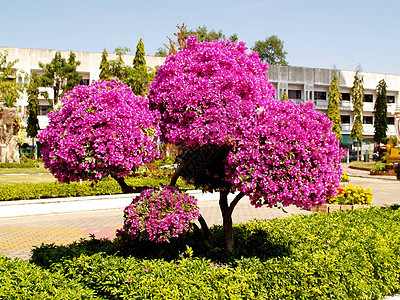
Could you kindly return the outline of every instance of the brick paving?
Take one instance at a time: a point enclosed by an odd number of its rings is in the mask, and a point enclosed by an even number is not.
[[[64,244],[68,244],[83,238],[88,238],[92,234],[99,238],[114,238],[116,229],[123,227],[123,207],[120,208],[59,213],[51,213],[39,215],[32,215],[13,217],[0,217],[0,253],[12,258],[29,259],[31,249],[44,243]],[[365,171],[349,169],[348,165],[344,165],[345,172],[350,176],[351,184],[372,188],[374,196],[373,205],[390,205],[396,203],[400,204],[400,182],[393,177],[371,176]],[[234,223],[245,222],[254,218],[267,219],[290,216],[297,213],[310,214],[309,211],[294,207],[288,207],[284,210],[277,208],[253,208],[246,199],[242,199],[234,210],[233,219]],[[209,225],[222,224],[222,220],[218,206],[218,201],[214,200],[199,201],[200,211]]]

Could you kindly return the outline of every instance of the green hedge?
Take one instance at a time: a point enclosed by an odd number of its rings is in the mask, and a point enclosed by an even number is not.
[[[25,261],[19,260],[12,260],[0,254],[0,299],[64,299],[103,299],[95,295],[95,291],[86,287],[74,280],[70,280],[58,271],[52,272],[37,267]]]
[[[374,208],[307,215],[297,215],[289,218],[264,221],[258,220],[234,226],[236,249],[231,259],[221,260],[222,230],[221,225],[211,228],[212,240],[210,248],[206,250],[196,247],[196,237],[186,238],[194,247],[177,259],[169,261],[162,259],[141,259],[133,257],[124,258],[102,253],[77,257],[78,247],[72,247],[75,255],[67,255],[62,259],[54,248],[47,252],[44,245],[36,250],[38,255],[33,259],[40,265],[46,265],[45,260],[55,262],[51,267],[52,272],[65,274],[70,281],[76,281],[96,292],[96,295],[109,299],[378,299],[400,290],[400,211],[393,208]],[[92,242],[82,248],[82,252],[87,254]],[[114,249],[108,244],[99,247],[99,251],[106,249]]]
[[[28,183],[12,185],[0,185],[0,201],[20,200],[37,199],[49,198],[70,197],[101,195],[106,195],[121,194],[122,190],[116,181],[112,180],[104,180],[94,184],[90,182],[63,184],[57,182],[53,183],[40,183],[36,184],[32,183]],[[136,177],[126,180],[127,184],[132,186],[141,187],[139,186],[157,187],[160,185],[164,185],[169,183],[169,178]],[[185,187],[184,181],[179,180],[178,185]]]
[[[38,166],[32,163],[0,163],[0,168],[31,168],[35,168]]]

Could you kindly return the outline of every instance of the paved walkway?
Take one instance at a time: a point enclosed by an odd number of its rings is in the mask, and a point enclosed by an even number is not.
[[[108,196],[107,203],[117,203],[114,208],[68,212],[47,212],[43,214],[31,211],[32,215],[26,215],[30,212],[24,212],[25,215],[9,217],[0,215],[0,252],[12,258],[18,257],[22,259],[28,259],[32,248],[43,243],[68,244],[82,238],[87,238],[92,234],[99,238],[111,238],[115,236],[115,230],[122,227],[123,221],[123,209],[129,199],[124,202],[119,202],[118,196]],[[350,177],[351,184],[372,188],[374,198],[373,205],[389,205],[400,202],[400,182],[393,177],[371,176],[365,171],[349,169],[348,165],[344,165],[345,171]],[[246,199],[242,199],[234,211],[233,218],[234,222],[245,222],[256,217],[264,219],[269,219],[279,217],[285,217],[300,213],[309,215],[311,212],[295,207],[286,207],[285,212],[281,209],[264,207],[255,209]],[[222,224],[222,220],[218,206],[217,194],[210,194],[204,195],[198,194],[200,211],[209,225]],[[73,198],[58,204],[65,207],[72,206]],[[90,209],[95,209],[99,205],[92,205]],[[59,201],[54,199],[51,203]]]

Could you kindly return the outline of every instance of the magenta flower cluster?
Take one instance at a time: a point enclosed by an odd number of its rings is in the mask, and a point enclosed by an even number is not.
[[[108,175],[119,177],[127,175],[136,168],[159,157],[158,140],[160,133],[158,124],[159,116],[156,111],[150,111],[148,99],[135,96],[130,88],[122,83],[114,81],[110,82],[99,81],[87,86],[78,86],[63,97],[62,102],[62,108],[48,114],[50,124],[39,135],[39,140],[43,145],[42,155],[45,165],[60,182],[67,182],[83,180],[89,180],[96,181]]]
[[[286,206],[292,204],[302,207],[309,207],[314,204],[324,203],[326,199],[334,195],[342,174],[339,163],[342,155],[338,142],[330,129],[332,123],[327,117],[315,110],[312,103],[297,105],[290,101],[282,102],[274,99],[275,91],[265,73],[267,65],[262,63],[255,52],[247,54],[245,44],[227,41],[198,43],[196,37],[190,37],[187,42],[187,48],[168,58],[159,69],[149,95],[151,109],[159,109],[161,116],[161,129],[164,140],[185,147],[201,147],[205,145],[226,146],[230,151],[225,161],[226,171],[226,180],[233,185],[233,190],[238,190],[248,195],[255,206],[267,205],[271,206],[279,202]]]
[[[324,203],[329,198],[334,196],[341,180],[342,171],[340,164],[342,153],[335,135],[331,130],[332,123],[326,116],[315,110],[312,103],[296,105],[291,101],[271,101],[264,107],[257,109],[255,121],[251,127],[246,129],[242,136],[233,142],[233,147],[226,160],[227,180],[233,184],[234,189],[242,192],[249,197],[252,204],[258,207],[264,204],[271,206],[281,202],[285,206],[293,204],[301,207],[308,208],[316,204]]]
[[[128,234],[132,239],[137,237],[147,240],[147,239],[158,242],[170,241],[170,239],[176,237],[189,231],[191,223],[200,216],[197,205],[197,201],[194,197],[179,191],[177,187],[168,186],[164,186],[157,190],[151,189],[144,190],[140,195],[133,199],[133,202],[124,209],[124,227],[116,232],[118,236]]]
[[[264,105],[274,96],[275,91],[265,75],[268,66],[261,62],[256,52],[247,55],[245,44],[228,41],[220,42],[216,40],[212,42],[198,43],[196,37],[190,37],[187,41],[187,48],[174,55],[167,57],[165,64],[158,69],[158,74],[150,87],[149,99],[152,107],[160,110],[162,121],[161,129],[164,140],[170,143],[182,145],[188,147],[207,144],[224,145],[251,125],[250,119],[257,107]]]

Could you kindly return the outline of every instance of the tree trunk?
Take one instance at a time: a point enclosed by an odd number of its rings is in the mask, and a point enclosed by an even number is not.
[[[225,251],[230,254],[233,252],[234,246],[233,231],[232,214],[232,210],[229,209],[227,195],[228,197],[228,192],[226,191],[220,191],[220,196],[219,203],[222,215],[223,220],[224,242]]]
[[[233,253],[234,246],[233,227],[232,214],[235,207],[240,200],[244,197],[244,193],[240,192],[232,201],[228,206],[228,192],[224,190],[220,190],[220,198],[219,203],[222,215],[223,220],[224,240],[225,251],[229,254]]]
[[[120,186],[124,194],[134,193],[133,192],[135,191],[133,187],[127,185],[123,177],[120,177],[112,176],[118,183]]]

